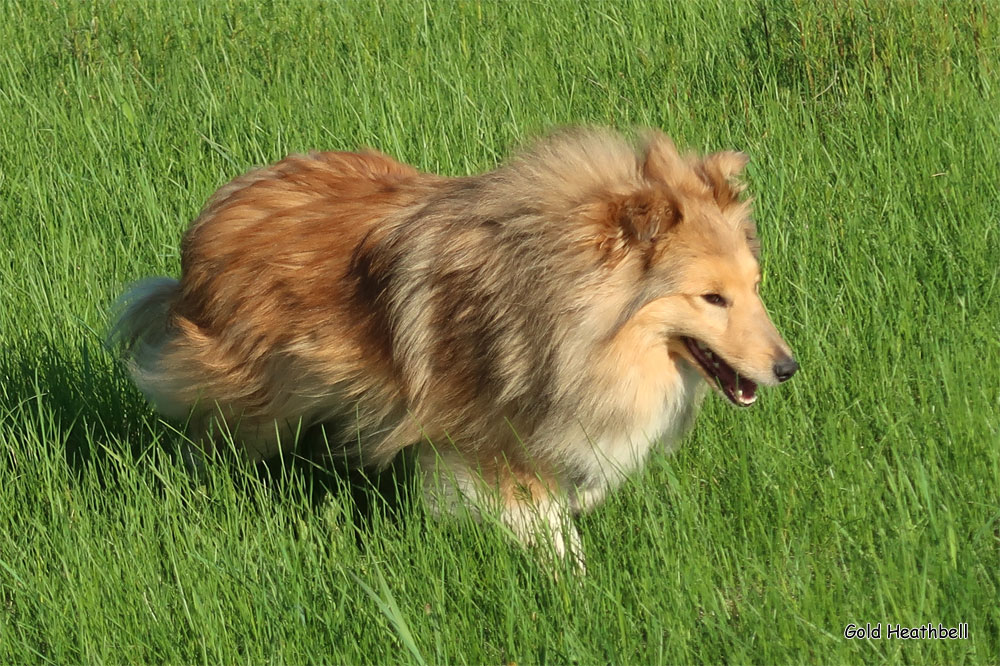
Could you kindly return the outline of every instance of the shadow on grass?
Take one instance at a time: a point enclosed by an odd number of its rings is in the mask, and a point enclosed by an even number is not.
[[[378,515],[395,522],[403,519],[411,510],[411,502],[414,496],[415,469],[412,457],[401,453],[386,470],[360,468],[351,462],[341,449],[328,439],[324,426],[320,425],[307,430],[297,442],[293,452],[281,455],[257,466],[256,477],[272,485],[275,492],[283,493],[291,484],[297,484],[308,493],[311,505],[316,508],[330,496],[338,498],[349,495],[354,512],[355,523],[365,529],[369,527],[374,516]]]
[[[0,424],[22,442],[11,446],[49,446],[59,448],[71,472],[78,478],[89,475],[107,490],[122,486],[111,457],[122,459],[133,466],[150,465],[157,453],[165,453],[176,465],[184,465],[182,424],[170,424],[158,419],[132,384],[126,373],[98,343],[83,343],[71,348],[59,347],[48,341],[29,341],[0,351]],[[211,464],[227,465],[237,488],[243,493],[258,492],[261,488],[279,498],[290,493],[304,493],[315,511],[330,495],[352,508],[354,524],[366,532],[376,514],[395,522],[408,509],[414,477],[412,462],[403,455],[385,471],[361,470],[350,465],[334,442],[329,442],[321,425],[305,431],[292,451],[265,463],[247,466],[224,454]],[[195,474],[191,473],[192,489],[199,483]]]

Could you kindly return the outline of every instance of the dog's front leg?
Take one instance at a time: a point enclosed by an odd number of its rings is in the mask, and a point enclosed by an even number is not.
[[[454,449],[438,450],[429,447],[421,449],[419,456],[425,496],[434,514],[448,513],[459,514],[466,509],[478,521],[494,518],[523,545],[534,550],[551,562],[568,561],[577,573],[585,573],[585,558],[579,533],[571,519],[572,509],[568,495],[558,483],[537,471],[496,458],[471,462]]]
[[[503,503],[500,513],[500,521],[512,531],[514,535],[522,544],[539,552],[543,558],[554,561],[567,561],[578,575],[586,573],[585,558],[581,537],[571,518],[570,504],[565,496],[551,493],[541,497],[526,489],[524,496],[506,500],[501,497]]]

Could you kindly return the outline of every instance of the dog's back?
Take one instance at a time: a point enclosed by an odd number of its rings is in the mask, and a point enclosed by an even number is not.
[[[205,432],[214,419],[240,439],[251,459],[276,454],[279,441],[314,411],[332,409],[329,392],[340,382],[346,383],[362,375],[380,391],[393,390],[390,376],[372,376],[387,365],[368,342],[358,309],[344,283],[354,251],[381,221],[409,205],[427,185],[441,180],[368,150],[361,153],[330,152],[289,158],[239,177],[216,192],[186,234],[182,246],[182,279],[152,278],[136,284],[119,300],[110,338],[121,346],[135,383],[160,413],[172,418],[190,419],[194,437],[204,447],[214,442]]]

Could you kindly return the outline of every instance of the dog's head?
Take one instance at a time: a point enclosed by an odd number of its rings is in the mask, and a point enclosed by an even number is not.
[[[635,298],[621,319],[654,327],[672,352],[696,368],[714,388],[736,405],[748,406],[755,401],[758,384],[772,385],[788,380],[798,368],[790,349],[770,320],[759,294],[761,274],[758,262],[758,245],[749,202],[740,199],[742,188],[736,181],[748,160],[742,153],[720,152],[701,158],[680,156],[670,139],[660,133],[648,135],[639,156],[639,184],[612,195],[603,208],[607,232],[602,250],[606,258],[616,264],[616,270],[633,272],[638,286]]]

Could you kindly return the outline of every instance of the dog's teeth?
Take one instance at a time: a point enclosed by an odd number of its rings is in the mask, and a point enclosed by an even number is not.
[[[741,400],[743,399],[743,393],[742,389],[738,389],[736,392],[738,398]]]
[[[720,367],[720,365],[718,361],[713,361],[713,367],[718,368]]]
[[[703,342],[699,341],[696,342],[697,346],[699,350],[704,351],[708,351],[707,347],[706,346]]]

